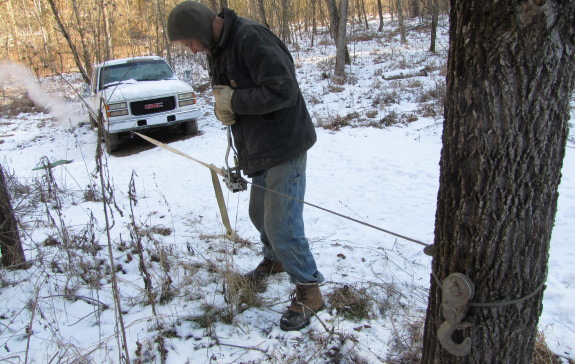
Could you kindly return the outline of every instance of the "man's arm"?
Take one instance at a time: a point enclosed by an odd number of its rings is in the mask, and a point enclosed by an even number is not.
[[[273,34],[265,32],[254,32],[245,39],[242,45],[243,49],[244,60],[249,67],[252,80],[258,86],[247,89],[234,89],[232,100],[233,111],[237,114],[254,115],[270,113],[293,105],[297,100],[299,89],[295,75],[295,71],[292,59]]]

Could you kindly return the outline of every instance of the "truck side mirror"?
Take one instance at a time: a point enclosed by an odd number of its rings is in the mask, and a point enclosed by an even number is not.
[[[86,84],[84,84],[82,88],[82,95],[85,99],[86,98],[91,96],[91,90],[90,85]]]
[[[183,81],[187,83],[190,83],[192,80],[192,70],[184,70],[183,75]]]

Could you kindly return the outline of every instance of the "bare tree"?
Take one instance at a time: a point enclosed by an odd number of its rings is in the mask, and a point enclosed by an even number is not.
[[[360,20],[361,21],[361,14],[363,14],[364,20],[365,25],[366,29],[369,29],[369,25],[366,11],[365,6],[365,0],[358,0],[357,5],[357,9],[358,13],[360,16],[358,17]]]
[[[209,0],[209,6],[214,12],[218,13],[221,9],[218,0]]]
[[[330,32],[337,45],[338,43],[338,35],[339,23],[340,19],[339,14],[335,0],[326,0],[327,5],[330,17]],[[348,49],[345,43],[345,64],[350,64],[351,62]],[[347,16],[346,19],[347,21]]]
[[[346,41],[346,27],[348,11],[348,0],[340,0],[340,7],[339,11],[340,15],[339,21],[338,32],[336,47],[336,61],[334,73],[337,76],[341,77],[345,75],[345,63]]]
[[[431,32],[430,36],[431,38],[429,51],[435,53],[436,51],[436,47],[437,29],[438,25],[439,7],[438,0],[428,0],[428,7],[431,14]]]
[[[287,43],[291,42],[291,34],[289,25],[290,13],[290,5],[289,0],[282,0],[281,3],[281,28],[280,37],[283,41]]]
[[[81,46],[82,50],[82,59],[88,78],[92,73],[92,62],[87,44],[86,43],[86,34],[85,29],[80,12],[78,7],[77,0],[72,0],[72,6],[76,20],[78,28],[78,33],[80,37]]]
[[[412,18],[416,18],[420,16],[421,11],[420,0],[411,0],[410,6],[411,16]]]
[[[267,21],[265,9],[264,4],[264,0],[257,0],[258,13],[260,18],[260,22],[266,26],[267,28],[271,28],[270,27]]]
[[[378,32],[382,32],[384,23],[383,18],[383,11],[382,4],[381,0],[377,0],[378,12],[379,19],[379,23]]]
[[[443,144],[440,165],[440,175],[431,284],[425,328],[422,363],[531,363],[548,267],[549,245],[556,211],[559,186],[568,130],[569,106],[575,79],[575,1],[544,1],[451,0],[450,36]],[[451,310],[455,303],[459,311]]]
[[[1,164],[0,167],[0,246],[1,260],[3,267],[10,268],[25,268],[25,257],[18,230],[17,221],[14,212],[9,194],[4,170]]]
[[[110,18],[105,0],[100,0],[98,4],[99,6],[100,14],[103,25],[103,33],[105,42],[104,53],[104,60],[108,60],[112,58],[114,53],[113,50],[113,46],[111,33]]]
[[[396,4],[398,15],[399,30],[400,34],[401,42],[403,44],[407,44],[406,31],[404,19],[405,18],[403,6],[403,0],[396,0]]]
[[[72,53],[75,62],[84,81],[87,83],[89,82],[89,77],[84,66],[81,61],[79,54],[73,41],[72,40],[68,31],[64,25],[61,19],[59,11],[56,5],[54,0],[48,0],[55,20],[57,24],[60,31],[66,40],[69,47]]]

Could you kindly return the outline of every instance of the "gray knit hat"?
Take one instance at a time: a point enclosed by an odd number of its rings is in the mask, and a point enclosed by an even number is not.
[[[210,49],[214,47],[216,42],[213,33],[213,21],[217,14],[206,6],[198,2],[192,1],[184,1],[175,6],[169,14],[167,27],[169,40],[174,41],[186,39],[195,39],[201,41]]]

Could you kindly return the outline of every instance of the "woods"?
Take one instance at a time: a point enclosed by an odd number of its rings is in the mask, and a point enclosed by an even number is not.
[[[182,50],[169,43],[165,35],[165,25],[167,13],[179,0],[135,1],[135,0],[82,2],[75,0],[8,0],[0,3],[0,12],[4,20],[0,25],[0,59],[24,63],[31,67],[37,76],[79,72],[86,82],[91,74],[91,65],[108,59],[156,54],[171,60],[173,52],[181,54]],[[297,0],[204,0],[205,4],[218,12],[224,6],[232,8],[240,15],[265,24],[286,42],[295,44],[303,36],[313,37],[320,27],[328,27],[334,38],[337,38],[338,13],[339,1]],[[382,28],[384,12],[400,19],[410,15],[425,22],[431,21],[430,8],[426,1],[388,0],[349,0],[349,13],[346,18],[350,24],[366,27],[368,18],[379,19]],[[444,14],[447,10],[446,0],[441,0],[441,9]],[[401,40],[405,41],[405,29],[401,20]],[[346,63],[349,63],[349,55],[346,50]]]

